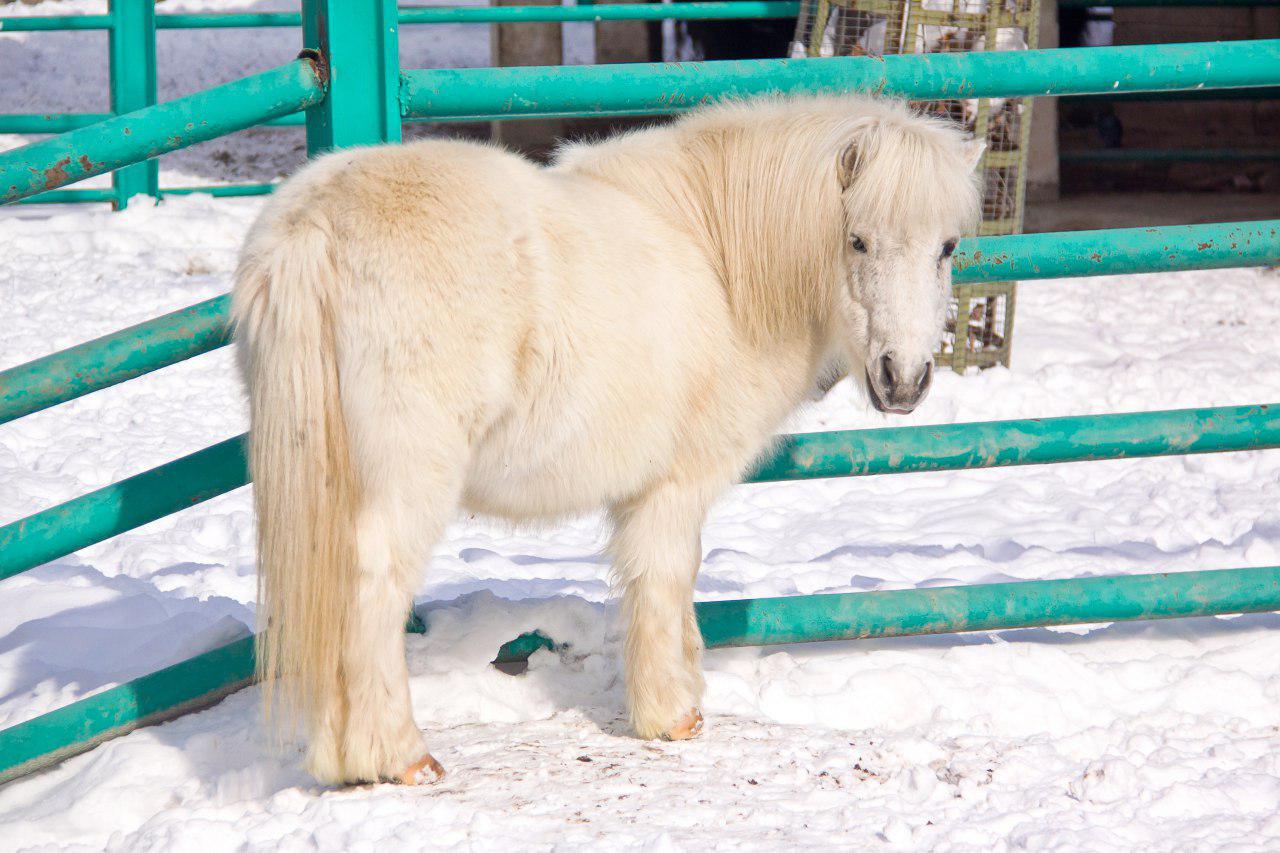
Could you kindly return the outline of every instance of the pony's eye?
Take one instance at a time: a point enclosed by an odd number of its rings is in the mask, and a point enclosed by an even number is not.
[[[850,247],[859,252],[866,253],[867,248],[863,240],[858,235],[850,235],[849,242]]]
[[[957,246],[957,241],[953,239],[954,240],[949,240],[942,246],[941,257],[945,259],[953,254]]]

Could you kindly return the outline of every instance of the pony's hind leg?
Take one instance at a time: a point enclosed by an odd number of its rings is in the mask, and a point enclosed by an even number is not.
[[[345,727],[341,738],[344,778],[353,781],[431,782],[444,772],[431,756],[413,717],[405,655],[405,624],[414,593],[432,548],[455,513],[468,459],[468,444],[458,425],[460,419],[447,417],[447,406],[426,394],[367,380],[360,391],[343,396],[352,435],[352,455],[361,483],[361,499],[356,524],[357,571],[343,645],[342,677],[346,706]]]
[[[457,503],[446,486],[432,494],[412,493],[424,503],[410,506],[408,489],[397,495],[384,495],[361,508],[357,525],[358,572],[354,584],[354,599],[348,619],[342,661],[347,717],[342,743],[346,778],[365,781],[397,781],[409,784],[433,781],[444,773],[429,753],[414,719],[409,691],[405,644],[405,625],[415,589],[431,546]]]
[[[669,481],[614,509],[615,532],[613,542],[616,578],[623,591],[622,609],[627,628],[624,647],[627,706],[633,727],[642,738],[686,739],[699,733],[702,721],[698,708],[704,688],[701,666],[702,643],[692,605],[693,586],[701,560],[701,529],[707,505],[701,489]]]

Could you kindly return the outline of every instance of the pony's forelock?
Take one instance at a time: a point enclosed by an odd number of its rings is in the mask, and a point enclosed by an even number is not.
[[[981,187],[968,159],[969,143],[959,128],[946,120],[912,113],[905,105],[883,103],[887,107],[877,115],[859,117],[844,131],[854,153],[852,181],[846,193],[846,206],[859,220],[876,222],[888,230],[905,235],[944,232],[969,233],[976,227],[980,214]]]

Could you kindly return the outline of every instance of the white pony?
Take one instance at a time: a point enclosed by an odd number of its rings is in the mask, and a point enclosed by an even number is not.
[[[623,597],[627,707],[638,736],[684,739],[701,730],[701,639],[691,603],[703,522],[710,505],[768,449],[774,430],[834,363],[857,375],[880,411],[908,412],[925,396],[950,294],[950,253],[979,210],[973,169],[982,148],[949,124],[914,114],[898,102],[846,96],[763,99],[702,108],[669,125],[566,148],[548,168],[487,145],[447,141],[336,151],[311,164],[277,190],[247,237],[234,290],[234,317],[251,400],[250,462],[256,489],[263,638],[259,667],[268,692],[299,717],[309,736],[307,767],[321,782],[428,781],[442,774],[412,716],[404,651],[403,622],[432,547],[459,508],[519,521],[550,520],[605,507],[613,522],[614,575]]]

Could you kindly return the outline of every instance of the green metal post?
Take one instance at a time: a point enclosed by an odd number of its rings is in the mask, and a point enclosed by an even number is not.
[[[303,0],[303,28],[304,44],[319,54],[321,66],[328,79],[328,97],[307,110],[307,150],[311,156],[333,148],[400,141],[401,135],[401,112],[399,102],[398,16],[395,0]]]
[[[112,112],[121,115],[155,105],[157,97],[156,70],[156,33],[155,6],[153,0],[110,0],[109,9],[114,23],[109,34],[109,68]],[[159,199],[158,163],[154,159],[124,167],[113,173],[112,180],[116,195],[114,206],[118,211],[124,209],[132,196],[143,193]]]

